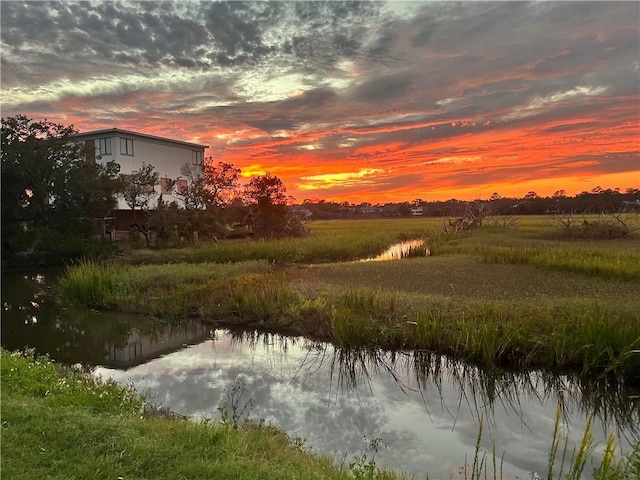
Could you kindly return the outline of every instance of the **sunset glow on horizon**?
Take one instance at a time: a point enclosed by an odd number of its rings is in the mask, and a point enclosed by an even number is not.
[[[636,2],[326,2],[79,3],[1,2],[2,117],[22,115],[72,125],[82,132],[112,127],[208,145],[205,156],[240,167],[244,179],[268,172],[279,177],[297,202],[307,199],[379,203],[421,200],[488,199],[495,191],[504,197],[521,197],[531,190],[544,197],[562,189],[571,195],[595,188],[640,188],[640,3]]]

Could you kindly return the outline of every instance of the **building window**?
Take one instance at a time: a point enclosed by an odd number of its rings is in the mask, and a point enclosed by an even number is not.
[[[192,150],[192,164],[195,165],[202,166],[203,164],[203,152],[194,150],[193,152]]]
[[[170,179],[168,178],[161,178],[160,181],[160,193],[165,194],[171,193],[172,191],[172,183]]]
[[[182,194],[184,193],[187,187],[187,180],[183,179],[178,179],[176,183],[176,187],[177,193]]]
[[[106,137],[108,138],[102,138],[98,139],[99,144],[98,145],[99,155],[112,155],[112,148],[111,137]]]
[[[126,155],[133,156],[134,154],[133,143],[133,139],[122,138],[120,139],[121,149],[121,153],[122,155]]]

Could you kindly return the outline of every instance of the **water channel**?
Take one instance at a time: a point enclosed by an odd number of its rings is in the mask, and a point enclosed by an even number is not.
[[[158,405],[197,419],[220,418],[220,409],[277,425],[293,438],[300,437],[311,450],[332,455],[338,464],[366,451],[372,440],[381,439],[375,464],[422,477],[428,472],[432,478],[461,478],[465,462],[471,464],[481,418],[483,422],[482,447],[491,466],[491,453],[494,446],[499,461],[504,451],[503,478],[530,478],[533,471],[544,477],[557,407],[562,411],[561,431],[569,435],[569,450],[581,440],[589,413],[595,412],[593,435],[599,444],[594,455],[601,453],[607,433],[615,432],[625,451],[640,438],[640,392],[616,386],[597,384],[570,376],[560,376],[537,372],[492,372],[424,352],[347,351],[324,343],[266,333],[213,330],[196,320],[175,325],[137,316],[67,309],[53,301],[48,274],[3,275],[2,288],[2,345],[10,350],[30,346],[62,363],[91,365],[96,375],[133,385]]]

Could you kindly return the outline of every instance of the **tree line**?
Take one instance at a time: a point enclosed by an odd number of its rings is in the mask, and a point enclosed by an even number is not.
[[[130,208],[133,220],[131,227],[132,234],[142,236],[147,246],[166,247],[176,235],[189,242],[197,232],[202,235],[214,237],[230,232],[262,238],[299,235],[305,232],[302,224],[288,209],[293,199],[286,194],[286,185],[276,176],[269,174],[254,177],[243,187],[238,186],[241,170],[228,163],[206,164],[202,172],[190,165],[184,165],[180,172],[188,181],[186,187],[175,179],[167,179],[163,189],[169,196],[158,194],[159,172],[151,165],[142,164],[138,170],[124,174],[116,162],[87,161],[94,156],[83,143],[75,142],[72,136],[78,133],[73,127],[46,121],[34,121],[23,115],[1,119],[1,154],[2,210],[1,214],[3,263],[32,261],[50,263],[81,255],[96,255],[113,251],[115,247],[108,242],[95,241],[92,228],[92,220],[110,217],[116,206],[116,198],[122,198]],[[180,205],[173,201],[173,197],[180,199]]]
[[[421,216],[444,217],[460,215],[471,206],[480,207],[489,215],[534,215],[559,213],[592,214],[640,211],[640,188],[628,188],[623,191],[619,188],[609,189],[596,187],[589,191],[585,191],[573,196],[567,195],[564,190],[559,190],[550,196],[541,196],[532,191],[521,197],[503,197],[495,192],[489,199],[465,201],[454,199],[443,201],[425,201],[417,198],[411,202],[391,202],[374,204],[368,203],[333,202],[324,200],[306,199],[296,207],[304,217],[311,219],[329,219],[375,217],[379,218]]]

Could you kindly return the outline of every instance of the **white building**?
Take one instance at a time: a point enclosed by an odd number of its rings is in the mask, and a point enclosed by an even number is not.
[[[88,148],[90,160],[105,163],[112,160],[118,163],[123,174],[127,174],[139,169],[144,164],[152,164],[159,173],[160,183],[154,187],[155,192],[163,195],[163,200],[181,202],[167,187],[167,179],[177,180],[177,190],[187,185],[188,180],[179,172],[184,164],[197,166],[201,171],[204,164],[204,152],[208,145],[197,144],[125,130],[112,128],[81,133],[74,135],[74,139],[85,144]],[[118,201],[118,209],[125,210],[130,208],[121,197]],[[92,151],[95,151],[95,156],[91,159]]]

